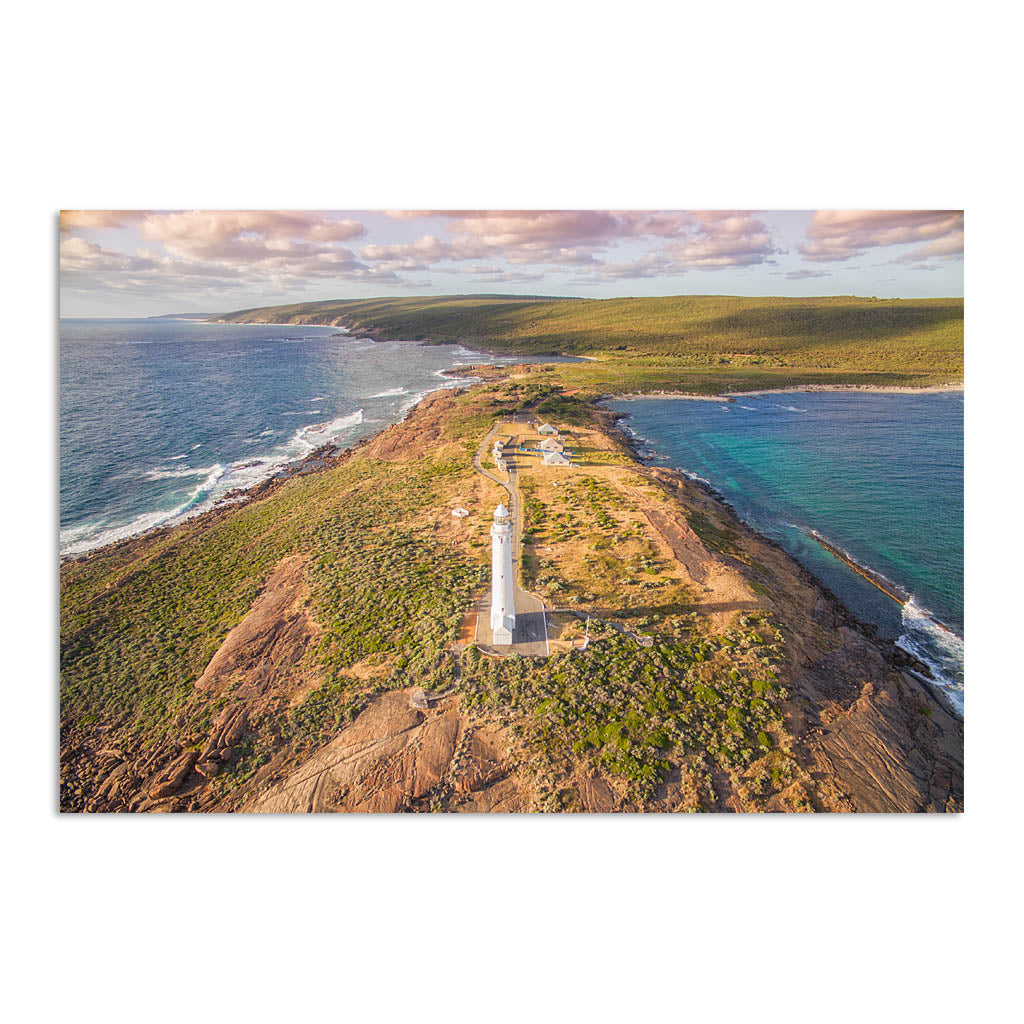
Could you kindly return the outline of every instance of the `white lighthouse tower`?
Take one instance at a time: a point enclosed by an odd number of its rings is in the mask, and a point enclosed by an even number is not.
[[[494,522],[490,531],[492,538],[492,579],[491,620],[492,640],[495,645],[511,645],[515,628],[513,546],[513,529],[510,515],[503,503],[495,509]]]

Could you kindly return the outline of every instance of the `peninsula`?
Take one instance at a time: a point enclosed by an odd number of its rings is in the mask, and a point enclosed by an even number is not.
[[[957,811],[963,809],[963,725],[911,656],[876,637],[788,555],[749,529],[708,488],[678,473],[645,465],[599,400],[611,394],[661,392],[715,395],[790,386],[945,387],[962,384],[962,300],[748,299],[715,297],[601,300],[466,297],[325,303],[242,311],[218,320],[336,324],[354,335],[432,343],[456,341],[490,353],[573,353],[586,361],[472,369],[480,384],[432,393],[399,422],[341,455],[328,451],[196,518],[65,561],[61,571],[61,807],[68,811]],[[544,649],[489,651],[478,624],[492,609],[497,537],[514,535],[515,627],[530,613],[544,629]],[[542,423],[557,431],[558,448],[540,448]]]

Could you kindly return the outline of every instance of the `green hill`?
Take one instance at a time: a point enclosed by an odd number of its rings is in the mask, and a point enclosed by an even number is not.
[[[233,323],[250,321],[337,324],[382,338],[415,340],[434,344],[459,343],[493,352],[530,354],[560,352],[631,364],[646,374],[660,367],[665,377],[684,368],[750,372],[802,371],[795,376],[826,379],[836,374],[885,375],[886,383],[928,384],[962,380],[963,370],[963,299],[883,299],[846,296],[803,298],[716,296],[596,299],[543,299],[513,296],[447,296],[328,301],[238,311],[219,318]]]

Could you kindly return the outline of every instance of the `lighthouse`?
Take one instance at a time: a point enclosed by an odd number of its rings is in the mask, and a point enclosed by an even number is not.
[[[492,539],[492,575],[491,620],[492,640],[495,645],[511,645],[515,626],[513,550],[513,529],[510,515],[503,503],[495,509],[493,524],[490,531]]]

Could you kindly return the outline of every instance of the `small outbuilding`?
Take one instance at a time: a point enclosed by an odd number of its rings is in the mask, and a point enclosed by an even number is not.
[[[470,515],[469,511],[461,507],[457,507],[451,510],[451,515],[460,519],[465,518]]]

